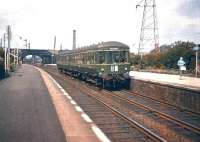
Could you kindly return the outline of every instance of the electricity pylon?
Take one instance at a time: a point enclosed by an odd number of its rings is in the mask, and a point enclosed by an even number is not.
[[[153,50],[157,52],[160,52],[159,43],[159,37],[158,28],[157,17],[156,4],[155,0],[141,0],[136,6],[136,10],[139,7],[143,7],[143,14],[141,30],[140,35],[140,40],[139,44],[138,53],[142,58],[143,51],[141,50]]]

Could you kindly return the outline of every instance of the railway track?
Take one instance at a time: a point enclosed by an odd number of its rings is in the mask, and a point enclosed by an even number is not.
[[[164,118],[168,119],[172,119],[171,120],[185,128],[190,130],[200,135],[200,116],[199,114],[190,112],[191,111],[184,110],[181,111],[175,107],[168,104],[165,104],[161,102],[153,100],[147,101],[151,98],[143,96],[139,95],[141,94],[136,94],[132,92],[126,91],[122,90],[124,91],[116,92],[115,93],[116,95],[122,99],[124,99],[129,102],[132,103],[133,103],[143,108],[156,113]],[[135,95],[140,96],[143,101],[143,103],[140,102]],[[121,97],[125,95],[127,97]],[[161,108],[160,107],[160,106],[165,106]],[[143,100],[146,99],[148,100]],[[152,105],[153,103],[153,107]],[[176,113],[176,117],[175,115]],[[192,114],[192,118],[191,116]],[[171,113],[172,112],[174,113]],[[189,118],[191,119],[188,119]]]
[[[123,92],[127,94],[134,95],[132,96],[137,96],[143,99],[150,100],[165,106],[168,107],[170,107],[178,111],[185,112],[189,114],[194,116],[194,117],[198,116],[199,118],[200,114],[200,113],[195,112],[187,109],[176,106],[165,102],[160,100],[157,100],[151,97],[144,95],[134,92],[131,92],[127,90],[121,90],[121,92]]]
[[[199,131],[193,129],[193,126],[191,126],[185,125],[185,122],[180,121],[176,118],[172,119],[164,114],[163,114],[156,112],[149,107],[147,107],[142,104],[137,103],[133,102],[128,99],[124,98],[121,97],[122,94],[114,94],[110,92],[108,92],[104,90],[104,93],[102,91],[101,95],[103,96],[103,94],[105,95],[103,99],[104,101],[108,100],[108,102],[113,100],[112,104],[114,104],[114,102],[118,102],[118,105],[114,105],[117,106],[121,106],[117,108],[122,112],[125,113],[135,120],[139,123],[143,125],[147,128],[152,130],[155,133],[169,141],[200,141],[200,138]],[[107,99],[110,97],[110,100]]]
[[[199,131],[198,127],[196,127],[190,124],[185,122],[159,111],[158,110],[151,107],[143,104],[144,103],[139,103],[128,98],[127,96],[132,94],[130,93],[125,91],[111,92],[104,90],[99,91],[96,87],[92,86],[88,86],[81,84],[75,80],[72,79],[69,83],[73,86],[75,83],[81,91],[86,93],[87,94],[88,94],[95,99],[100,103],[104,105],[104,106],[115,114],[121,115],[121,119],[128,121],[129,124],[134,124],[137,129],[146,135],[151,139],[154,141],[199,141],[200,137],[199,136]],[[157,131],[148,124],[144,122],[139,121],[138,118],[133,117],[133,115],[142,116],[146,119],[142,121],[146,121],[152,123],[150,124],[156,123],[154,119],[158,119],[157,121],[165,123],[165,125],[170,125],[168,129],[168,126],[164,127],[160,127],[167,129],[163,131],[169,131],[174,134],[171,134],[164,132],[165,134],[162,132]],[[141,113],[139,114],[132,111],[130,110],[133,109],[139,112]],[[172,126],[175,130],[176,128],[176,132],[173,130],[169,130]],[[55,75],[55,70],[52,74],[52,71],[50,74]],[[178,135],[179,131],[182,131],[182,133]],[[149,115],[150,119],[146,116],[144,115]],[[150,135],[152,133],[154,136]],[[182,137],[182,134],[186,134],[184,135]],[[68,78],[69,80],[69,77],[65,77]],[[126,113],[122,112],[125,111]],[[90,111],[87,112],[90,113]],[[128,115],[129,117],[126,116]],[[167,138],[170,137],[172,138]]]
[[[85,87],[78,84],[78,82],[74,80],[73,79],[69,81],[69,77],[67,78],[63,78],[63,76],[61,76],[52,71],[46,70],[46,71],[54,77],[64,88],[71,92],[71,94],[75,94],[77,95],[72,95],[73,98],[84,110],[112,141],[117,141],[126,142],[136,141],[141,142],[139,141],[149,142],[153,141],[158,142],[167,142],[167,141],[143,126],[125,115],[103,101],[94,95],[96,93],[95,91],[91,89],[87,89],[87,93]],[[81,92],[77,93],[77,87],[77,85],[79,90],[81,90]],[[66,81],[68,84],[69,86],[66,85]],[[72,89],[72,88],[76,88],[76,89]]]

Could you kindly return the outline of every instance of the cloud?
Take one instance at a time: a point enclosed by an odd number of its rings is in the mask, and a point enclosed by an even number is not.
[[[0,30],[2,30],[4,26],[7,22],[7,21],[4,17],[0,15]]]
[[[199,41],[200,33],[199,35],[200,28],[200,24],[198,23],[196,24],[192,23],[194,24],[189,24],[183,29],[182,29],[178,35],[183,38],[183,39],[192,41],[198,43]]]
[[[195,17],[195,19],[200,17],[200,0],[183,0],[179,6],[177,7],[177,11],[180,16],[183,16],[194,19]]]
[[[6,19],[7,14],[5,13],[0,13],[0,37],[1,39],[3,32],[4,34],[6,30],[6,26],[9,22],[7,18]]]

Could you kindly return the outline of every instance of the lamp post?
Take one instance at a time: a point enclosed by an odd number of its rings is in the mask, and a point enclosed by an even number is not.
[[[51,55],[52,59],[52,65],[54,62],[54,54]]]
[[[200,49],[200,44],[196,45],[193,49],[196,53],[196,61],[195,74],[196,78],[198,75],[198,52]]]
[[[7,53],[6,40],[6,34],[4,32],[3,39],[4,53],[4,66],[6,77],[7,75],[7,70],[8,72],[7,67]]]

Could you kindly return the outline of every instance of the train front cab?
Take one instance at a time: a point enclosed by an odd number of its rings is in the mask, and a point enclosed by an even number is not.
[[[129,89],[130,85],[130,80],[129,73],[130,69],[129,56],[129,50],[127,49],[119,48],[110,48],[110,50],[106,50],[97,52],[97,59],[98,66],[97,70],[99,75],[98,80],[98,84],[101,84],[102,87],[108,89],[119,89],[124,88]],[[113,49],[115,50],[112,50]],[[116,50],[117,49],[119,50]]]
[[[129,89],[130,87],[130,75],[129,77],[130,64],[128,63],[121,63],[117,64],[103,65],[101,67],[101,73],[100,71],[97,80],[98,87],[99,86],[101,86],[103,88],[115,90],[116,89]]]

